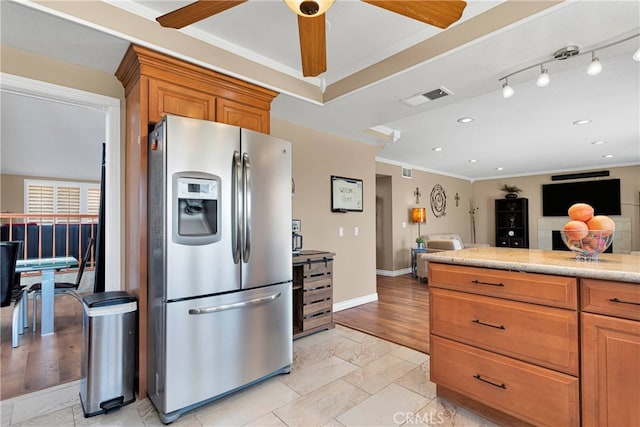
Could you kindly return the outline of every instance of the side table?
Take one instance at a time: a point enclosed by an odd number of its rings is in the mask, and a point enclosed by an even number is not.
[[[417,254],[421,253],[425,253],[427,252],[426,248],[411,248],[411,273],[413,277],[417,277]]]

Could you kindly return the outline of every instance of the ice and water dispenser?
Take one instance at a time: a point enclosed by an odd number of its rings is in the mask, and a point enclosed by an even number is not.
[[[198,172],[182,172],[173,174],[173,231],[172,236],[175,243],[194,245],[201,245],[215,242],[221,240],[220,227],[221,216],[220,195],[220,178],[214,175]]]

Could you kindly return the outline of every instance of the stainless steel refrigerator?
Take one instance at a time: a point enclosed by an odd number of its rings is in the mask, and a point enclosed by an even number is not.
[[[164,423],[172,422],[184,412],[276,374],[290,372],[292,360],[292,273],[291,236],[291,143],[264,134],[225,124],[167,115],[149,135],[148,220],[148,392]]]

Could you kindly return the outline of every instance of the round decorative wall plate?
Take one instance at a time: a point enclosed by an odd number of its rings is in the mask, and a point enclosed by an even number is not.
[[[443,187],[439,184],[436,184],[433,188],[431,192],[430,199],[431,208],[433,213],[435,217],[440,217],[446,215],[446,194]]]

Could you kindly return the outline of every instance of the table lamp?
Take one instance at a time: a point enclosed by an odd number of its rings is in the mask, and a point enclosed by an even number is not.
[[[426,208],[412,208],[411,213],[412,218],[412,222],[418,224],[418,237],[420,237],[421,236],[420,231],[420,224],[422,223],[426,223]]]

